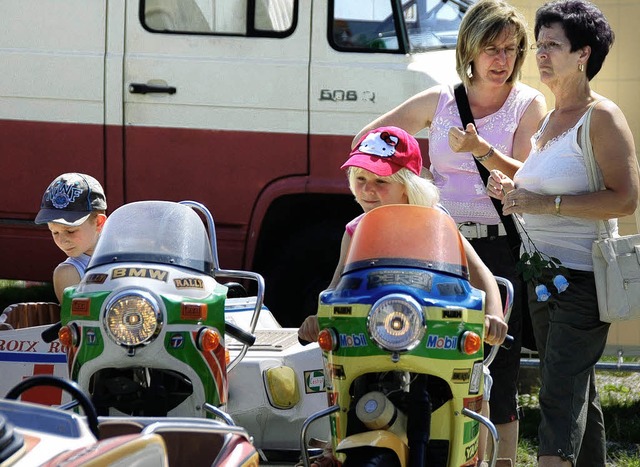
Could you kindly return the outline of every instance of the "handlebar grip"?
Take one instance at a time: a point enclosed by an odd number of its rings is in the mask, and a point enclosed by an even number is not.
[[[504,342],[501,345],[501,347],[507,350],[509,350],[511,347],[513,343],[514,339],[514,337],[510,335],[506,335]]]
[[[298,340],[301,345],[304,346],[311,344],[313,342],[300,338],[298,335]]]
[[[45,343],[50,343],[54,341],[58,338],[58,333],[61,328],[61,322],[59,321],[46,329],[41,333],[41,337]]]
[[[247,332],[235,325],[225,321],[225,332],[243,344],[251,346],[255,343],[256,339],[254,335]]]

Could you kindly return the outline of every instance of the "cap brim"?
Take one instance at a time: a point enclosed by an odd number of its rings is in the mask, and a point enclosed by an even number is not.
[[[348,167],[358,167],[369,171],[379,176],[390,176],[400,170],[401,166],[383,158],[361,153],[352,155],[341,167],[342,170]]]
[[[87,220],[92,212],[64,211],[53,209],[41,209],[36,217],[35,224],[54,223],[62,224],[68,226],[79,226]]]

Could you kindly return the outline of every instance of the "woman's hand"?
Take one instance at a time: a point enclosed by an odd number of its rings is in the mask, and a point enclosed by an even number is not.
[[[475,127],[473,124],[469,123],[464,130],[458,127],[450,127],[448,131],[448,139],[450,148],[455,152],[471,152],[472,154],[477,153],[476,155],[486,153],[486,148],[492,147],[479,136]]]
[[[316,342],[318,338],[319,332],[319,325],[317,315],[309,315],[304,321],[301,325],[298,331],[298,337],[305,341],[312,342]]]
[[[503,196],[503,214],[506,215],[526,213],[531,214],[555,214],[554,196],[538,194],[522,188],[517,188],[506,192]]]
[[[491,170],[489,178],[487,182],[487,194],[492,197],[501,200],[503,200],[505,194],[515,189],[514,181],[507,176],[499,170]]]
[[[552,196],[539,194],[520,188],[515,188],[514,182],[508,177],[498,170],[491,170],[487,185],[487,194],[492,197],[501,200],[503,205],[503,214],[506,215],[526,213],[533,214],[552,214],[555,207]]]

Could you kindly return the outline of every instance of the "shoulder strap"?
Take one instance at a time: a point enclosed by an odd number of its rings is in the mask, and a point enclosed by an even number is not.
[[[454,93],[458,109],[464,129],[469,122],[475,125],[474,118],[471,111],[467,95],[463,83],[460,83],[454,87]],[[513,220],[511,216],[504,216],[502,213],[502,206],[500,201],[496,198],[490,197],[496,211],[498,213],[507,233],[508,240],[512,247],[517,247],[520,242],[520,237]],[[489,172],[476,158],[472,156],[484,184],[486,187],[489,176]]]
[[[590,139],[590,129],[591,115],[594,107],[600,101],[597,101],[590,105],[585,115],[582,126],[581,135],[581,147],[587,172],[587,175],[589,183],[589,188],[591,192],[599,191],[603,188],[600,183],[600,179],[598,175],[598,169]]]
[[[470,106],[466,92],[463,84],[460,83],[454,87],[454,92],[459,113],[461,117],[462,123],[464,129],[470,123],[475,124],[474,118],[471,111]]]
[[[582,127],[580,142],[588,178],[590,191],[593,192],[606,189],[602,182],[601,173],[594,156],[593,149],[590,139],[590,128],[592,112],[596,105],[604,99],[600,99],[591,104],[585,115]],[[608,222],[598,221],[599,226],[598,231],[599,238],[601,236],[601,232],[606,231],[609,237],[612,237]],[[640,228],[640,209],[636,209],[635,214],[636,228]]]
[[[591,116],[593,109],[598,100],[589,106],[584,118],[581,131],[580,145],[581,147],[589,184],[589,189],[592,193],[602,189],[598,175],[598,169],[593,152],[593,148],[590,139],[590,128]],[[602,238],[602,232],[606,231],[609,238],[612,236],[608,224],[609,223],[599,219],[597,222],[597,228],[598,238]]]

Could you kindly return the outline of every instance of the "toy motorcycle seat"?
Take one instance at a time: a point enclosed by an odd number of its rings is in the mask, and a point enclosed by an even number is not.
[[[138,434],[142,432],[144,424],[129,420],[119,420],[100,420],[99,427],[100,435],[100,439],[105,439],[123,435]]]
[[[0,316],[0,329],[19,329],[36,326],[48,325],[60,321],[60,305],[52,302],[25,302],[9,305]]]
[[[228,427],[218,424],[215,428],[207,425],[210,420],[202,419],[186,423],[170,420],[157,422],[146,426],[142,432],[144,434],[156,433],[162,436],[167,447],[167,453],[170,465],[190,466],[203,465],[213,465],[220,451],[228,444],[234,435],[225,431]]]

